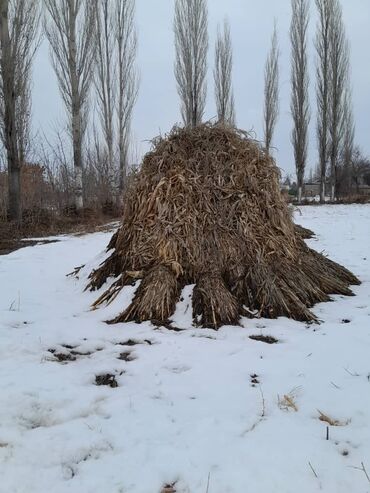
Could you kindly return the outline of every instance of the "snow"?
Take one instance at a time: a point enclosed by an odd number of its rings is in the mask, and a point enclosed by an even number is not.
[[[224,327],[217,332],[191,327],[191,286],[186,288],[174,316],[175,326],[188,329],[178,332],[155,328],[149,323],[108,325],[104,322],[129,304],[135,288],[127,287],[110,306],[94,311],[89,310],[98,293],[84,292],[88,272],[103,259],[111,233],[96,233],[78,237],[62,235],[57,243],[24,248],[0,259],[0,493],[139,493],[160,492],[163,485],[176,482],[176,491],[182,493],[311,493],[322,491],[327,493],[370,492],[370,432],[370,205],[304,206],[295,213],[297,222],[318,233],[308,244],[352,270],[364,283],[353,288],[355,297],[335,296],[333,302],[318,305],[313,309],[322,321],[321,325],[309,325],[282,318],[275,320],[243,320],[244,327]],[[95,386],[95,377],[107,373],[114,375],[119,387]],[[249,339],[249,335],[270,335],[279,340],[276,345]],[[65,275],[89,260],[77,279]],[[333,426],[319,419],[320,411],[343,426]],[[69,355],[76,352],[71,361],[58,361],[54,354]]]

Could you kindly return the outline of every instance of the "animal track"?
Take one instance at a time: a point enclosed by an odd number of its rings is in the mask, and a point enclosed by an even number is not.
[[[251,374],[250,377],[251,386],[254,387],[258,384],[260,384],[259,377],[257,374]]]

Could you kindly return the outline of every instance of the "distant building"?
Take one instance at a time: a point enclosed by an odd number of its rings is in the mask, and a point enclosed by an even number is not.
[[[306,198],[310,198],[315,197],[320,194],[320,183],[314,182],[306,182],[308,183],[304,183],[303,190],[303,197]]]

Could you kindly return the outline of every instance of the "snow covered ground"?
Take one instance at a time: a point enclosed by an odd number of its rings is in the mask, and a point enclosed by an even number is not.
[[[97,293],[83,292],[88,271],[100,261],[110,233],[99,233],[78,237],[62,236],[57,243],[26,248],[0,258],[0,493],[159,493],[164,485],[174,483],[178,493],[314,493],[369,493],[370,487],[370,205],[333,206],[305,207],[296,212],[296,222],[317,232],[317,237],[307,243],[346,266],[359,276],[364,284],[354,288],[355,297],[335,297],[333,302],[315,306],[314,311],[322,321],[321,325],[309,325],[282,318],[275,320],[245,320],[244,327],[225,327],[218,331],[190,328],[189,287],[184,293],[184,300],[176,313],[176,325],[189,328],[181,333],[154,328],[150,323],[107,325],[103,322],[129,303],[134,288],[126,288],[111,306],[95,311],[89,309]],[[91,260],[78,279],[64,276],[75,267]],[[278,343],[270,344],[250,339],[250,335],[269,335],[278,339]],[[109,373],[112,386],[96,385],[96,377]]]

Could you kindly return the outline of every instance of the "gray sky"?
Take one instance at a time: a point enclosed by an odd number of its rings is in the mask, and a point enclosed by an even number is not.
[[[285,172],[294,173],[294,163],[290,141],[291,121],[289,107],[290,89],[289,42],[290,0],[208,0],[210,45],[208,71],[208,98],[205,119],[213,118],[216,112],[213,94],[213,83],[212,79],[214,40],[217,25],[226,15],[231,25],[234,57],[233,84],[235,93],[237,125],[241,128],[254,130],[258,139],[262,139],[263,77],[265,59],[269,48],[274,19],[277,18],[281,56],[280,74],[281,95],[280,114],[274,141],[278,166]],[[140,92],[134,113],[133,131],[139,153],[144,153],[148,148],[148,140],[161,133],[167,132],[174,123],[181,121],[173,69],[174,54],[172,25],[174,0],[137,0],[136,18],[139,41],[138,64],[141,76]],[[351,47],[352,76],[356,130],[356,141],[365,153],[370,153],[369,129],[370,100],[370,0],[342,0],[346,28]],[[63,123],[64,113],[55,78],[50,63],[47,43],[43,42],[35,61],[34,74],[33,111],[35,128],[40,129],[47,135],[52,135],[52,129]],[[311,67],[311,102],[312,116],[310,128],[309,165],[314,165],[316,161],[314,72],[315,54],[313,43],[316,21],[314,0],[311,0],[311,11],[309,55]]]

